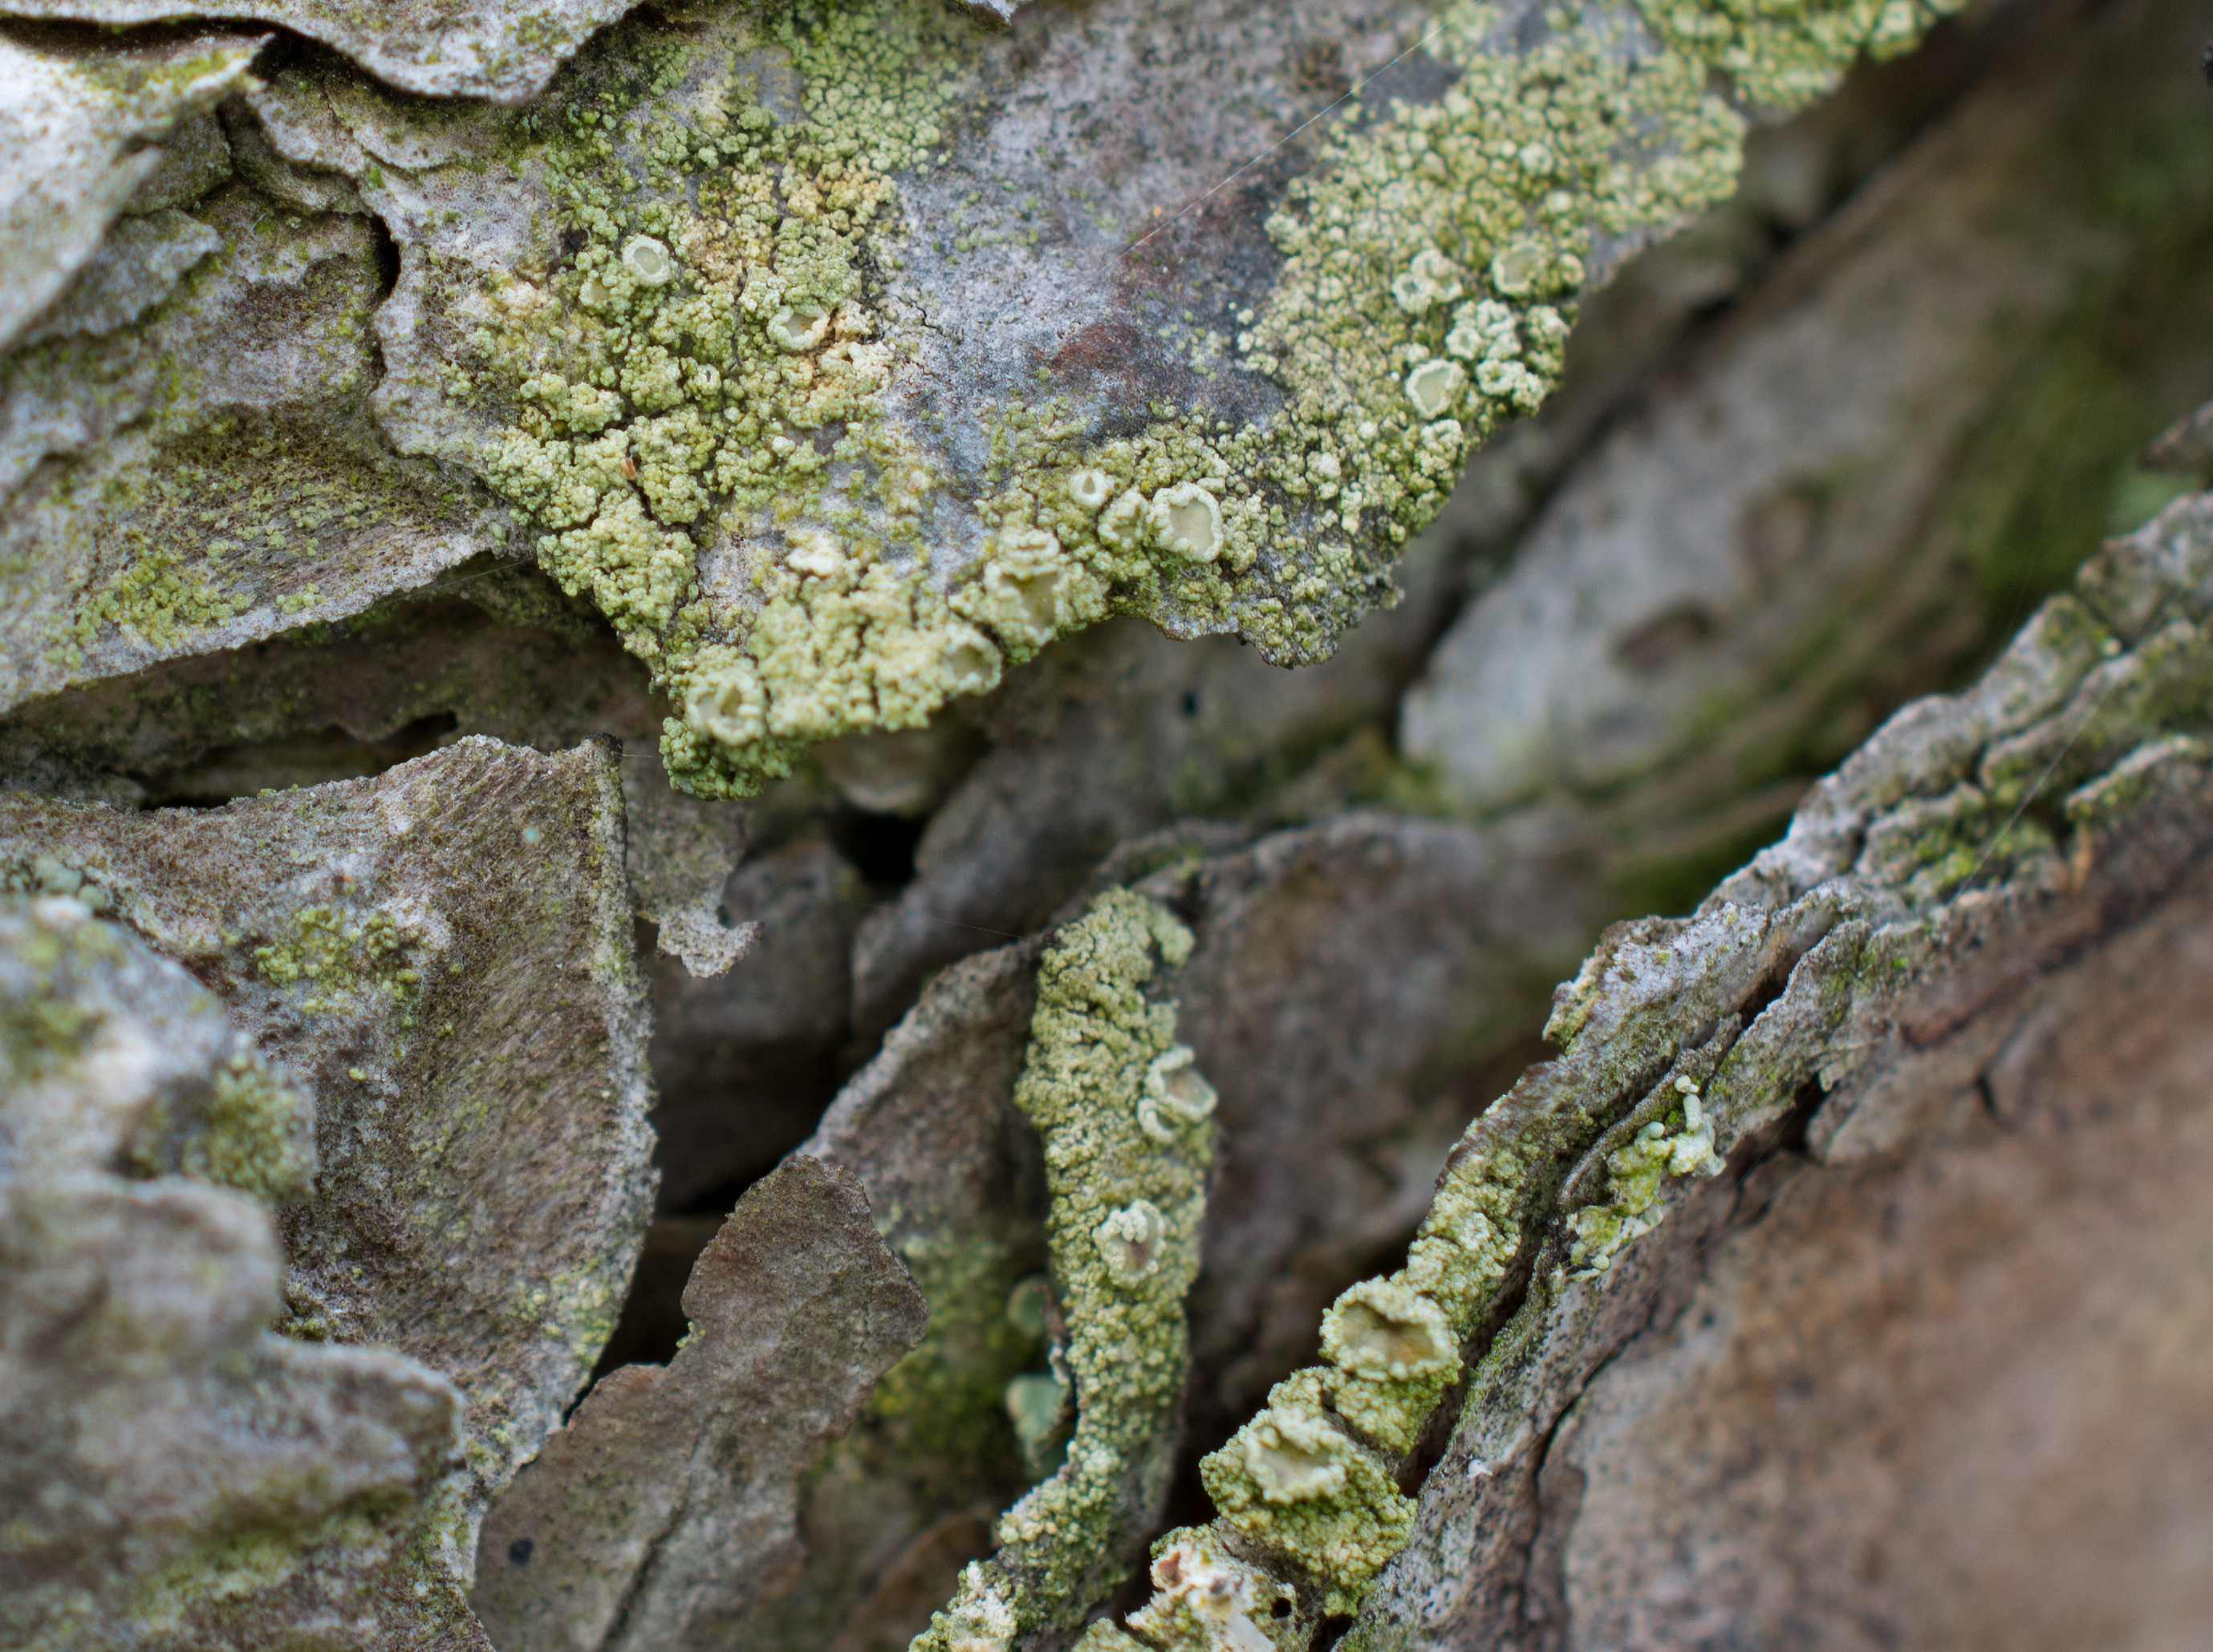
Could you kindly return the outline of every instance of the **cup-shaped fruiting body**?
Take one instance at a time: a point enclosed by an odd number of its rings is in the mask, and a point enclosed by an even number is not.
[[[1162,546],[1179,557],[1195,563],[1211,563],[1220,555],[1223,544],[1222,518],[1219,504],[1211,492],[1195,483],[1188,483],[1156,492],[1150,504],[1150,516],[1155,537]]]
[[[1106,586],[1090,569],[1065,553],[1057,535],[1047,530],[1029,527],[997,535],[989,543],[978,576],[954,597],[953,606],[966,617],[985,626],[1021,658],[1061,634],[1105,617],[1108,599]]]
[[[787,352],[805,353],[820,345],[830,327],[830,315],[818,306],[785,306],[776,310],[765,326],[769,340]]]
[[[822,529],[803,528],[790,531],[786,536],[790,547],[783,560],[786,566],[802,573],[826,578],[836,573],[845,562],[844,552],[835,536]]]
[[[1052,1292],[1049,1277],[1041,1271],[1026,1276],[1011,1289],[1005,1307],[1006,1320],[1019,1332],[1033,1341],[1043,1341],[1049,1332],[1052,1315]]]
[[[919,727],[928,713],[950,698],[984,693],[997,686],[1003,669],[1003,656],[992,639],[973,625],[954,622],[896,630],[880,643],[875,669],[880,707],[888,698],[887,685],[896,686],[914,710],[913,715],[885,716],[887,727]]]
[[[1107,472],[1094,467],[1085,467],[1071,472],[1066,484],[1069,498],[1080,508],[1094,513],[1104,508],[1113,496],[1115,485],[1113,478]]]
[[[1119,1284],[1130,1288],[1142,1283],[1157,1269],[1166,1227],[1161,1210],[1148,1200],[1140,1199],[1110,1213],[1093,1230],[1093,1237],[1111,1277]]]
[[[1491,286],[1506,297],[1522,297],[1541,290],[1566,290],[1581,285],[1584,271],[1580,259],[1570,253],[1558,252],[1541,241],[1525,239],[1510,243],[1493,258],[1490,271]]]
[[[662,286],[673,278],[676,271],[675,262],[665,244],[652,236],[639,235],[630,238],[622,247],[621,257],[624,265],[640,283],[650,287]]]
[[[1390,290],[1394,302],[1405,314],[1419,316],[1439,304],[1454,302],[1464,290],[1460,271],[1436,248],[1428,247],[1416,254],[1408,269],[1392,281]]]
[[[1275,1643],[1260,1625],[1289,1617],[1296,1606],[1295,1591],[1226,1551],[1210,1531],[1186,1529],[1174,1533],[1155,1557],[1149,1572],[1155,1594],[1145,1607],[1131,1615],[1129,1625],[1155,1645],[1205,1652],[1275,1652]]]
[[[1322,1417],[1272,1405],[1247,1423],[1235,1438],[1247,1468],[1266,1503],[1287,1504],[1332,1497],[1344,1489],[1355,1450],[1342,1434]]]
[[[684,695],[685,720],[702,735],[729,746],[742,746],[759,739],[765,731],[766,696],[755,671],[740,658],[723,653],[695,667]]]
[[[1099,519],[1097,531],[1101,541],[1114,550],[1128,552],[1140,547],[1148,526],[1149,508],[1146,497],[1132,488],[1125,491],[1105,508]]]
[[[1323,1356],[1343,1370],[1370,1381],[1403,1381],[1456,1370],[1460,1363],[1457,1342],[1442,1308],[1403,1283],[1371,1279],[1348,1289],[1325,1315],[1322,1329]]]
[[[1417,416],[1425,422],[1434,420],[1452,411],[1466,384],[1466,374],[1457,363],[1442,358],[1432,358],[1416,366],[1405,380],[1405,391]]]
[[[1052,1373],[1022,1373],[1010,1380],[1004,1394],[1004,1405],[1027,1463],[1032,1466],[1033,1472],[1045,1466],[1040,1460],[1052,1440],[1068,1421],[1071,1407],[1070,1384]]]
[[[1187,1046],[1178,1045],[1154,1060],[1149,1066],[1137,1106],[1139,1127],[1152,1139],[1165,1145],[1175,1139],[1179,1127],[1201,1123],[1211,1116],[1218,1101],[1217,1092],[1196,1067],[1194,1052]]]

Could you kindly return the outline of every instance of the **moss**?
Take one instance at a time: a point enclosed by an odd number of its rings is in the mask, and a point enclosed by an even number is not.
[[[1160,978],[1180,967],[1193,945],[1190,932],[1155,903],[1116,889],[1057,935],[1040,963],[1029,1054],[1014,1099],[1042,1135],[1050,1198],[1048,1232],[1054,1288],[1068,1331],[1064,1364],[1073,1384],[1078,1417],[1063,1466],[1001,1518],[997,1555],[968,1568],[954,1599],[915,1643],[918,1652],[1004,1651],[1019,1634],[1071,1626],[1122,1576],[1125,1545],[1149,1523],[1165,1491],[1189,1351],[1182,1300],[1196,1276],[1211,1133],[1202,1107],[1154,1108],[1140,1121],[1149,1088],[1190,1070],[1174,1039],[1176,1010]],[[1187,1082],[1175,1094],[1198,1095]]]

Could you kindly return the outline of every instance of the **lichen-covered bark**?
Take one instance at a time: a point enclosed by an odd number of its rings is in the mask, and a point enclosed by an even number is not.
[[[548,758],[475,738],[378,777],[241,802],[218,812],[134,812],[11,796],[0,799],[0,872],[11,886],[59,893],[110,914],[162,954],[191,967],[245,1039],[304,1084],[314,1113],[314,1193],[283,1208],[285,1332],[309,1342],[397,1347],[459,1388],[466,1474],[454,1489],[449,1516],[459,1534],[432,1563],[444,1592],[466,1586],[474,1521],[572,1400],[613,1327],[651,1198],[642,995],[631,956],[619,773],[600,744]]]
[[[2198,495],[2105,551],[2083,570],[2077,597],[2056,597],[1972,692],[1909,707],[1813,796],[1784,840],[1717,890],[1699,917],[1619,931],[1559,999],[1552,1029],[1569,1052],[1478,1120],[1460,1163],[1489,1140],[1527,1140],[1504,1121],[1515,1107],[1569,1080],[1552,1111],[1637,1123],[1625,1105],[1679,1052],[1728,1044],[1702,1083],[1716,1150],[1748,1163],[1796,1110],[1816,1160],[1837,1165],[1895,1153],[1927,1135],[2023,1036],[2074,995],[2125,994],[2131,964],[2185,914],[2207,838],[2208,776],[2198,730],[2213,716],[2197,614],[2204,613],[2208,501]],[[1353,1631],[1362,1644],[1472,1643],[1518,1632],[1559,1605],[1558,1577],[1534,1576],[1536,1532],[1570,1521],[1534,1489],[1558,1419],[1693,1265],[1682,1249],[1597,1275],[1577,1270],[1558,1217],[1522,1245],[1527,1294],[1477,1369],[1451,1442],[1429,1473],[1413,1538]],[[1661,1583],[1647,1570],[1640,1582],[1582,1583],[1596,1633],[1629,1611],[1667,1613]],[[1645,960],[1664,955],[1684,987],[1657,1017],[1615,1020]],[[1726,937],[1746,926],[1793,937],[1771,971],[1742,976]],[[1596,1161],[1594,1148],[1552,1155],[1560,1172]],[[2186,1611],[2182,1598],[2154,1590],[2144,1612]],[[1978,1610],[1973,1586],[1957,1586],[1949,1609]],[[2187,1113],[2168,1113],[2156,1129],[2190,1132]],[[1862,1505],[1841,1518],[1863,1533],[1875,1515]],[[1971,1499],[1978,1520],[2001,1520],[1997,1504]],[[1700,1222],[1722,1220],[1727,1204],[1708,1198]],[[1662,1192],[1670,1210],[1691,1194]]]
[[[796,1523],[800,1485],[831,1437],[845,1431],[884,1370],[922,1337],[928,1309],[908,1275],[871,1227],[866,1195],[850,1173],[800,1155],[750,1189],[697,1263],[683,1298],[692,1335],[668,1367],[626,1366],[600,1384],[520,1477],[485,1526],[472,1604],[502,1649],[718,1647],[750,1611],[785,1589],[802,1553]]]
[[[1902,50],[1931,15],[1905,3],[1690,22],[1675,12],[1425,10],[1356,5],[1169,18],[1141,3],[1100,3],[1076,24],[1032,11],[1003,34],[923,0],[890,0],[868,12],[696,12],[625,26],[575,58],[561,87],[516,113],[408,99],[334,64],[295,63],[248,91],[230,125],[239,170],[287,211],[281,228],[225,220],[221,190],[199,203],[228,275],[106,331],[91,363],[53,366],[64,398],[127,373],[149,344],[177,371],[162,395],[103,394],[72,451],[130,475],[129,497],[47,501],[31,530],[78,546],[24,597],[21,641],[45,641],[45,669],[18,673],[16,696],[277,631],[286,619],[341,617],[511,537],[600,608],[680,704],[661,743],[678,783],[707,796],[756,792],[819,741],[857,729],[913,728],[1062,633],[1130,611],[1186,637],[1234,631],[1281,662],[1324,658],[1350,620],[1390,595],[1389,561],[1438,509],[1473,442],[1551,387],[1577,293],[1637,244],[1725,194],[1738,166],[1741,118],[1704,83],[1719,66],[1758,104],[1790,107],[1827,88],[1860,49]],[[474,21],[399,18],[370,46],[312,13],[296,21],[412,92],[528,93],[603,15]],[[320,363],[271,337],[256,383],[193,342],[191,317],[267,311],[261,295],[320,266]],[[316,500],[245,493],[229,422],[244,418],[264,445],[323,448]],[[398,252],[397,286],[372,298],[345,278],[373,266],[354,214],[373,216]],[[1259,101],[1190,96],[1226,76],[1266,88]],[[1314,34],[1337,43],[1326,71],[1300,66]],[[112,438],[135,424],[156,448],[123,452]],[[364,401],[371,309],[380,380]],[[268,564],[304,528],[310,556]]]
[[[1535,798],[1594,799],[1638,784],[1636,808],[1695,815],[1702,792],[1734,800],[1773,771],[1823,716],[1847,717],[1873,675],[1918,672],[1930,686],[1947,656],[1978,644],[1977,607],[2013,600],[2047,538],[2073,529],[2063,568],[2104,525],[2099,487],[2167,415],[2145,391],[2161,375],[2186,375],[2200,301],[2191,276],[2213,191],[2190,135],[2203,111],[2202,88],[2176,73],[2144,80],[2144,66],[2186,52],[2197,21],[2184,7],[2131,6],[2033,29],[2049,49],[2015,55],[1837,220],[1793,248],[1770,283],[1550,501],[1509,574],[1460,618],[1404,704],[1404,747],[1458,808],[1488,812]],[[2149,243],[2131,234],[2147,155],[2159,155],[2176,217]],[[2117,305],[2144,317],[2143,342],[2094,343],[2100,316]],[[2051,456],[2050,400],[2096,407],[2094,432],[2068,417],[2064,456]],[[2041,461],[2065,473],[2029,488],[2023,479]],[[2097,118],[2125,101],[2127,123]]]
[[[1734,168],[1741,101],[1789,106],[1928,22],[1911,6],[1490,13],[1384,6],[1026,8],[1004,33],[922,0],[863,9],[665,8],[605,30],[412,13],[345,39],[302,12],[229,98],[146,116],[163,153],[100,173],[71,210],[107,232],[46,303],[0,363],[9,845],[0,881],[117,913],[198,971],[265,1059],[149,1111],[131,1169],[278,1206],[296,1332],[397,1344],[455,1380],[470,1472],[384,1511],[419,1534],[404,1563],[233,1553],[216,1575],[280,1635],[348,1589],[385,1634],[480,1643],[464,1600],[479,1510],[572,1399],[609,1326],[644,1216],[641,986],[658,1009],[660,1218],[624,1315],[616,1369],[492,1514],[479,1604],[499,1642],[898,1649],[930,1622],[967,1645],[1295,1649],[1333,1615],[1363,1643],[1683,1644],[1880,1619],[1821,1564],[1881,1551],[1866,1502],[1822,1492],[1823,1460],[1704,1403],[1713,1372],[1865,1373],[1846,1332],[1793,1365],[1757,1332],[1804,1256],[1836,1264],[1844,1314],[1928,1247],[1836,1253],[1833,1210],[1914,1205],[1914,1166],[1996,1175],[1960,1088],[2001,1099],[2078,1002],[2124,1021],[2100,960],[2185,956],[2179,887],[2203,816],[2202,503],[2106,553],[1971,692],[1911,708],[1809,796],[1791,832],[1693,917],[1618,929],[1556,1006],[1560,1052],[1451,1140],[1531,1055],[1542,997],[1609,915],[1686,904],[1904,695],[1954,680],[2114,521],[2139,520],[2161,483],[2123,461],[2139,435],[2203,393],[2193,294],[2206,202],[2188,17],[2147,0],[2063,15],[2024,0],[1745,143],[1745,192],[1657,256],[1624,258]],[[1184,1394],[1151,1393],[1143,1447],[1098,1472],[1111,1530],[994,1532],[1003,1510],[1050,1504],[1082,1314],[1048,1146],[1017,1104],[1049,938],[1127,887],[1187,928],[1176,1032],[1220,1094]],[[808,1411],[796,1350],[737,1368],[734,1327],[774,1291],[722,1287],[690,1345],[674,1286],[738,1195],[812,1131],[807,1157],[849,1173],[831,1246],[927,1323],[889,1338],[835,1288],[813,1297],[837,1404]],[[1560,397],[1478,454],[1446,527],[1396,564],[1403,603],[1296,674],[1367,602],[1478,436],[1565,375]],[[2100,1134],[2082,1157],[2009,1149],[2093,1241],[2130,1144]],[[1980,1621],[1932,1561],[1884,1633]],[[1961,1364],[1881,1368],[1972,1432],[1936,1392],[2016,1324],[1997,1305]],[[2179,1188],[2192,1164],[2181,1102],[2133,1113]],[[1165,1486],[1186,1528],[1105,1608]],[[1681,1439],[1703,1426],[1775,1465],[1754,1488]],[[1960,1259],[2019,1281],[2002,1199]],[[471,970],[440,972],[415,899],[466,931]],[[786,1224],[751,1248],[765,1278],[820,1256]],[[2147,1566],[2145,1622],[2190,1623],[2193,1597]],[[9,36],[83,81],[90,35]],[[1152,1230],[1134,1198],[1089,1222],[1125,1250]],[[2188,1230],[2166,1192],[2134,1258]],[[1730,1326],[1668,1317],[1694,1292]],[[725,1462],[775,1434],[770,1472]],[[363,822],[404,796],[413,830]],[[2154,456],[2200,467],[2188,430]]]
[[[434,1626],[463,1646],[479,1639],[438,1551],[461,1494],[448,1472],[459,1441],[460,1396],[442,1375],[392,1350],[320,1345],[271,1333],[285,1270],[270,1203],[302,1198],[317,1155],[296,1129],[307,1098],[260,1056],[189,974],[69,893],[0,896],[0,1477],[10,1515],[0,1551],[0,1634],[26,1649],[189,1648],[236,1636],[282,1636],[319,1618],[354,1624],[370,1636]]]

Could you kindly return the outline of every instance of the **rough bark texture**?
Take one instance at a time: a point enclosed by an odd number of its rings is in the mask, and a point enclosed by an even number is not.
[[[725,1644],[737,1622],[787,1591],[802,1553],[796,1528],[798,1484],[829,1439],[845,1431],[884,1370],[922,1336],[928,1308],[869,1222],[868,1200],[851,1174],[800,1155],[753,1186],[700,1257],[682,1300],[694,1332],[668,1367],[626,1366],[600,1383],[521,1477],[485,1525],[472,1605],[503,1648],[691,1648]]]
[[[1347,1649],[2183,1648],[2213,1636],[2205,1014],[2213,765],[2213,182],[2196,14],[2176,0],[2008,0],[1928,27],[1941,6],[1161,5],[1152,0],[356,10],[0,0],[0,1639],[47,1649],[286,1645],[785,1652],[1285,1652]],[[1140,914],[1161,969],[1133,998],[1065,960],[1107,913]],[[1155,1246],[1197,1241],[1198,1280],[1110,1354]],[[1204,1193],[1107,1198],[1191,1129],[1211,1146]]]

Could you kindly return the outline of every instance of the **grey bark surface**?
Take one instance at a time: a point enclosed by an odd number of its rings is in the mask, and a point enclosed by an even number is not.
[[[257,1063],[252,1046],[185,971],[69,896],[0,896],[0,1011],[7,1029],[6,1088],[0,1094],[0,1481],[14,1514],[0,1572],[0,1629],[15,1645],[52,1644],[57,1625],[79,1647],[192,1646],[229,1631],[283,1635],[314,1622],[408,1622],[450,1627],[462,1645],[473,1637],[453,1579],[433,1571],[412,1591],[406,1553],[424,1509],[452,1490],[462,1399],[441,1374],[390,1350],[314,1345],[272,1334],[287,1264],[263,1199],[193,1175],[162,1174],[173,1132],[210,1134],[210,1100],[226,1078],[258,1076],[273,1107],[296,1115],[303,1098]],[[256,1576],[211,1612],[204,1587],[242,1566]],[[294,1186],[315,1157],[294,1140],[283,1154]]]
[[[2203,742],[2179,731],[2207,716],[2204,613],[2209,536],[2203,495],[2100,553],[2078,582],[2085,605],[2057,597],[1972,692],[1909,706],[1808,801],[1789,832],[1686,920],[1621,926],[1557,1001],[1552,1031],[1568,1055],[1527,1075],[1457,1150],[1499,1137],[1515,1107],[1616,1117],[1678,1049],[1729,1044],[1703,1083],[1730,1179],[1670,1196],[1660,1234],[1599,1273],[1572,1267],[1564,1219],[1527,1256],[1528,1294],[1478,1367],[1450,1443],[1425,1478],[1415,1536],[1353,1631],[1358,1645],[1698,1646],[1722,1630],[1826,1645],[1945,1644],[1966,1631],[2152,1646],[2204,1609],[2193,1570],[2142,1553],[2148,1538],[2191,1549],[2198,1518],[2162,1500],[2192,1471],[2173,1444],[2203,1429],[2204,1387],[2166,1382],[2131,1391],[2127,1427],[2086,1374],[2112,1356],[2133,1302],[2186,1342],[2201,1320],[2170,1281],[2198,1218],[2185,1196],[2204,1122],[2185,1075],[2200,1060],[2186,1008],[2203,988],[2189,944],[2208,836]],[[2063,1527],[2114,1545],[2082,1565],[2125,1565],[2142,1589],[2100,1607],[2079,1589],[2078,1547],[2029,1585],[1999,1557]],[[2095,1192],[2148,1152],[2160,1168],[2126,1172],[2135,1233],[2116,1254],[2073,1250],[2120,1216]],[[2123,1453],[2076,1478],[2054,1466],[2031,1510],[2017,1498],[2024,1457],[2099,1450]],[[1567,1179],[1560,1209],[1595,1199],[1604,1143]],[[1805,1373],[1820,1437],[1794,1433],[1789,1372]],[[2094,1003],[2115,1018],[2082,1025],[2072,1066],[2061,1028]],[[2155,996],[2143,980],[2153,954],[2173,973]],[[1748,1237],[1777,1211],[1773,1247]],[[2111,1497],[2122,1482],[2141,1491],[2122,1513]]]
[[[870,1224],[868,1198],[852,1175],[802,1154],[753,1186],[700,1257],[682,1298],[693,1334],[667,1367],[626,1366],[600,1384],[524,1472],[485,1527],[472,1603],[498,1645],[527,1648],[689,1648],[725,1644],[738,1621],[786,1590],[801,1552],[796,1526],[801,1481],[825,1443],[846,1430],[884,1369],[921,1338],[928,1307]]]
[[[2156,503],[2213,480],[2213,185],[2194,13],[2170,0],[1981,8],[1801,115],[1753,131],[1740,193],[1655,249],[1601,246],[1558,394],[1493,439],[1329,660],[1285,672],[1204,615],[1119,619],[1058,641],[922,728],[832,739],[753,801],[706,803],[671,790],[653,748],[674,704],[599,612],[530,564],[479,465],[503,409],[453,388],[491,292],[542,283],[571,250],[521,124],[695,38],[754,64],[753,13],[291,9],[163,10],[167,0],[26,0],[0,30],[0,99],[39,111],[0,151],[0,1500],[61,1511],[0,1535],[0,1626],[40,1649],[242,1644],[899,1652],[1004,1539],[994,1522],[1054,1461],[1009,1408],[1065,1370],[1040,1143],[1015,1104],[1047,936],[1106,889],[1140,889],[1192,929],[1177,1031],[1219,1094],[1180,1461],[1165,1524],[1213,1519],[1196,1466],[1316,1358],[1332,1300],[1400,1263],[1444,1176],[1506,1149],[1527,1163],[1527,1222],[1459,1380],[1397,1471],[1411,1534],[1349,1624],[1320,1618],[1329,1576],[1225,1527],[1210,1538],[1287,1605],[1177,1638],[1131,1619],[1158,1570],[1102,1602],[1088,1652],[1300,1652],[1320,1632],[1370,1649],[2183,1648],[2213,1626],[2206,1094],[2213,495]],[[1282,396],[1260,373],[1192,357],[1281,266],[1265,216],[1317,154],[1298,128],[1428,27],[1420,6],[1187,9],[1029,6],[978,40],[948,164],[902,196],[911,225],[991,229],[974,247],[933,233],[877,296],[928,321],[919,375],[889,397],[968,485],[991,469],[979,411],[1049,371],[1103,430],[1173,394],[1241,424]],[[1725,1168],[1637,1182],[1621,1155],[1675,1103],[1677,1076],[1699,1084]],[[265,1069],[290,1103],[247,1166],[216,1125],[223,1074]],[[23,1064],[63,1004],[108,1029],[110,1058],[52,1084]],[[1141,267],[1119,259],[1130,228],[1266,152]],[[1361,100],[1434,101],[1454,71],[1419,52]],[[46,931],[104,937],[99,965],[48,991]],[[965,494],[938,524],[950,570],[974,545]],[[675,114],[720,95],[697,73],[647,99]],[[735,579],[753,552],[726,537],[701,566]],[[114,40],[26,17],[131,24]]]

